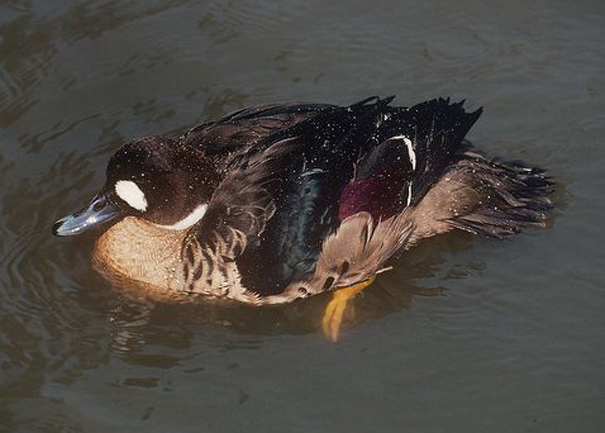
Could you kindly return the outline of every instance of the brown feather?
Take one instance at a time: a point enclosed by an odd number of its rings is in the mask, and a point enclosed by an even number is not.
[[[264,297],[259,302],[270,304],[288,302],[298,298],[311,296],[326,291],[349,286],[361,281],[369,279],[382,271],[386,262],[395,252],[403,247],[413,232],[413,224],[410,218],[410,212],[406,211],[400,214],[383,221],[374,221],[371,215],[366,212],[359,213],[344,220],[337,231],[325,240],[313,275],[307,280],[291,283],[282,294]]]
[[[455,229],[459,229],[484,236],[500,238],[514,234],[526,228],[544,226],[545,211],[553,206],[548,196],[552,191],[552,185],[541,171],[518,164],[506,164],[494,162],[471,150],[467,150],[456,160],[450,166],[439,180],[428,192],[413,211],[412,218],[416,228],[407,246],[408,249],[423,238],[434,236]]]

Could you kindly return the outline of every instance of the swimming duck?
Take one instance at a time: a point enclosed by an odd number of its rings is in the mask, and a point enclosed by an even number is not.
[[[108,161],[105,184],[87,207],[54,223],[53,232],[59,236],[72,236],[114,220],[97,240],[92,255],[93,267],[117,286],[135,285],[155,295],[222,298],[256,305],[283,304],[331,290],[335,293],[324,314],[323,329],[331,339],[337,339],[347,301],[374,281],[375,276],[388,269],[388,259],[426,238],[458,229],[490,238],[503,238],[529,227],[542,227],[553,186],[542,170],[517,163],[499,163],[478,153],[464,137],[482,113],[482,109],[466,113],[462,102],[453,103],[448,99],[434,99],[408,108],[391,105],[393,98],[372,97],[348,106],[324,104],[283,104],[254,106],[194,127],[179,137],[143,136],[126,143]]]

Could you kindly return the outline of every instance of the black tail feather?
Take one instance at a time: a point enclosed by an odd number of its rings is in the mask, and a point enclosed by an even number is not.
[[[411,141],[416,164],[412,181],[414,185],[414,196],[411,204],[416,204],[441,177],[454,156],[461,151],[464,137],[482,114],[482,107],[472,112],[466,112],[463,107],[464,100],[456,103],[451,103],[449,98],[439,98],[418,104],[410,108],[400,107],[391,108],[388,119],[380,126],[378,141],[384,141],[395,136],[404,136]]]

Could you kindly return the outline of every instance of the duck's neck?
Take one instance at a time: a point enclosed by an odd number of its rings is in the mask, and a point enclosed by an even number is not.
[[[173,230],[162,228],[136,217],[126,217],[106,231],[96,242],[92,256],[93,267],[113,284],[121,288],[134,289],[143,289],[146,294],[170,298],[181,292],[184,284],[182,266],[180,258],[182,242],[188,230]]]

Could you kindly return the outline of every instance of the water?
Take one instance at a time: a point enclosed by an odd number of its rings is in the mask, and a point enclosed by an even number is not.
[[[0,6],[0,431],[13,432],[368,432],[572,432],[605,432],[605,313],[603,235],[605,154],[605,7],[598,1],[353,1],[344,2],[304,1],[88,1],[12,0]],[[282,308],[262,309],[166,305],[126,297],[95,275],[88,262],[93,236],[62,240],[50,236],[51,222],[84,204],[103,182],[106,160],[128,137],[176,131],[248,104],[289,100],[349,103],[373,94],[397,94],[399,103],[410,104],[443,94],[467,99],[469,107],[485,106],[485,113],[469,137],[486,153],[543,165],[557,181],[557,208],[546,230],[534,231],[501,243],[455,234],[428,241],[407,255],[355,302],[340,343],[326,342],[319,331],[321,309],[328,298],[321,297]]]

